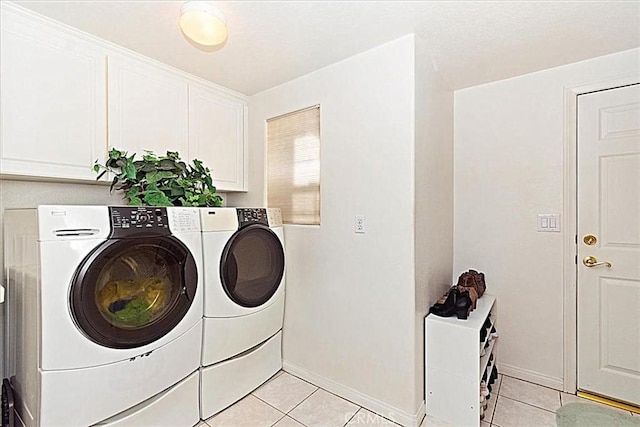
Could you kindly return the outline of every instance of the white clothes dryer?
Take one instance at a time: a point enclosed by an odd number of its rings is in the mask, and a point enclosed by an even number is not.
[[[281,332],[283,323],[285,294],[285,257],[283,225],[280,209],[264,208],[205,208],[200,210],[202,233],[204,280],[204,322],[201,381],[201,418],[205,419],[224,409],[251,392],[282,368],[281,345]]]
[[[85,426],[97,424],[108,426],[140,424],[143,420],[159,427],[179,417],[181,425],[192,426],[199,421],[198,394],[198,374],[202,337],[202,253],[199,213],[197,208],[171,208],[112,206],[40,206],[36,209],[5,210],[5,263],[8,282],[8,311],[10,348],[7,367],[17,399],[17,411],[25,426]]]

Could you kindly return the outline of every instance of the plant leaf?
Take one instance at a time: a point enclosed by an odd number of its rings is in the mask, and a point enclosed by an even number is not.
[[[137,197],[140,191],[138,187],[132,187],[126,192],[126,196],[128,199],[132,199]]]
[[[183,189],[180,187],[171,187],[169,192],[171,197],[176,198],[177,196],[181,196],[184,195],[184,189]]]
[[[145,150],[146,155],[145,153],[143,156],[143,158],[144,162],[148,162],[155,163],[158,161],[158,158],[154,155],[152,151]]]
[[[159,191],[152,191],[154,192],[149,192],[144,196],[144,200],[148,205],[153,206],[173,206],[173,204],[169,198],[163,193]]]
[[[132,179],[132,180],[136,179],[136,175],[137,171],[135,166],[132,162],[128,162],[125,167],[124,169],[125,177],[128,179]]]
[[[113,160],[118,160],[120,157],[125,156],[126,156],[127,153],[123,151],[120,151],[114,148],[112,148],[109,153],[109,158]]]
[[[155,164],[149,163],[144,163],[144,165],[139,168],[139,171],[144,172],[148,172],[155,171],[157,168]]]
[[[151,171],[153,172],[148,172],[146,175],[146,179],[150,184],[152,183],[156,183],[164,179],[178,177],[173,172],[169,171]]]
[[[142,205],[163,206],[181,205],[186,206],[222,206],[222,197],[216,194],[216,188],[209,168],[204,165],[200,159],[195,159],[189,164],[181,161],[179,153],[174,151],[167,151],[165,156],[158,156],[149,151],[145,151],[142,160],[135,160],[135,154],[129,157],[127,152],[115,149],[111,149],[104,167],[97,162],[92,168],[96,173],[100,173],[99,178],[109,171],[115,174],[110,189],[123,192],[131,205],[136,206]]]
[[[129,198],[129,205],[136,206],[141,206],[143,205],[142,201],[139,197]]]
[[[158,165],[158,169],[161,170],[173,170],[177,169],[176,163],[174,160],[165,158],[159,161]]]

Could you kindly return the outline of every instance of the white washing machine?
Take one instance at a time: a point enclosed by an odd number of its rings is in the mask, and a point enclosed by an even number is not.
[[[8,294],[9,341],[7,367],[15,393],[17,413],[26,426],[194,426],[199,420],[199,371],[202,336],[203,293],[201,275],[202,252],[199,213],[196,208],[155,208],[111,206],[41,206],[36,209],[5,210],[5,260]]]
[[[204,323],[201,380],[201,418],[206,419],[227,407],[248,394],[282,368],[281,341],[285,295],[285,261],[284,236],[280,209],[266,208],[205,208],[200,210],[202,233],[204,280]]]

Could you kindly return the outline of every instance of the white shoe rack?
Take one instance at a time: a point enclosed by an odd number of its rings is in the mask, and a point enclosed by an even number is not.
[[[477,307],[470,314],[468,319],[462,320],[455,317],[441,317],[431,314],[425,317],[425,384],[426,414],[456,426],[479,426],[481,418],[480,386],[484,373],[488,370],[486,378],[488,383],[491,371],[496,361],[494,353],[495,337],[491,337],[491,327],[495,322],[494,304],[497,298],[485,293],[477,302]],[[488,317],[492,320],[484,342],[480,342],[481,331]],[[481,355],[483,347],[486,351]],[[495,400],[493,393],[490,398]],[[485,348],[487,341],[489,345]]]

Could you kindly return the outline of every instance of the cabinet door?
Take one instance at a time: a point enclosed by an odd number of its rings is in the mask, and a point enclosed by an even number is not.
[[[228,98],[212,90],[191,84],[189,91],[189,142],[191,158],[198,158],[210,169],[216,186],[219,191],[245,191],[245,152],[244,129],[246,104],[242,101]]]
[[[92,169],[95,159],[104,159],[106,152],[106,102],[105,57],[104,53],[84,40],[22,16],[2,7],[0,45],[1,102],[0,173],[14,176],[71,179],[95,180],[96,176]]]
[[[186,80],[180,76],[169,72],[145,62],[118,55],[110,55],[108,59],[109,105],[109,147],[126,151],[130,154],[136,153],[140,158],[146,150],[151,151],[162,156],[168,151],[178,151],[185,161],[188,157],[188,89]]]

